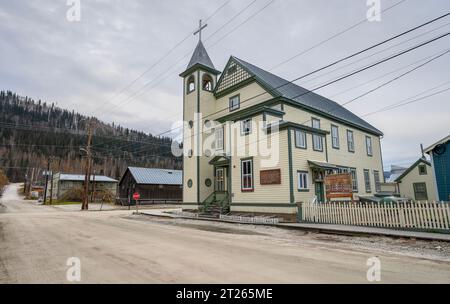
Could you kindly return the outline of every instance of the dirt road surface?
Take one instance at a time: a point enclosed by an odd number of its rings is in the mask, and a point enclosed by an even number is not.
[[[365,264],[368,258],[377,257],[381,260],[381,283],[450,283],[450,249],[448,243],[427,242],[408,240],[394,240],[386,238],[368,238],[324,235],[269,227],[154,218],[134,215],[125,210],[97,212],[66,211],[50,206],[40,206],[32,202],[23,200],[17,195],[18,184],[9,185],[0,201],[0,283],[68,283],[66,273],[69,268],[66,264],[68,257],[78,257],[81,262],[81,283],[368,283],[366,274],[369,267]]]

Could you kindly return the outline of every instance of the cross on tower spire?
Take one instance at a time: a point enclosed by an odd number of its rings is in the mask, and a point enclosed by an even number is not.
[[[206,28],[207,26],[207,24],[202,25],[202,21],[200,18],[199,22],[199,26],[198,31],[197,29],[194,33],[194,35],[199,34],[199,40],[201,43],[201,38],[202,30]]]

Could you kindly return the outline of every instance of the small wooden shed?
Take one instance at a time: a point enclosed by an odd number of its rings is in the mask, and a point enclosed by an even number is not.
[[[150,168],[128,167],[119,182],[119,199],[122,204],[127,204],[134,203],[132,196],[136,191],[141,195],[140,203],[169,202],[182,202],[182,170],[173,170]]]

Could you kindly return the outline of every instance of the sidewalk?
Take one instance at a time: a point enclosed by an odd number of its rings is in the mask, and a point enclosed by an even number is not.
[[[351,226],[344,225],[322,224],[296,223],[282,223],[277,226],[293,229],[301,229],[314,231],[318,232],[335,234],[366,235],[374,235],[394,237],[414,238],[417,239],[437,241],[443,241],[450,242],[450,234],[437,233],[416,231],[406,230],[401,230],[382,228],[371,227]]]
[[[381,236],[396,237],[411,238],[425,240],[450,242],[450,234],[436,233],[416,231],[403,230],[369,227],[353,226],[326,224],[294,223],[281,223],[277,225],[265,225],[276,227],[290,229],[295,229],[313,231],[322,233],[333,234],[356,235],[362,235],[369,236],[374,235]],[[165,212],[176,211],[181,209],[172,209],[160,210],[156,209],[154,210],[141,210],[140,213],[145,215],[163,217],[193,219],[193,218],[174,215]],[[200,220],[231,223],[228,221],[223,221],[219,219],[199,218]]]

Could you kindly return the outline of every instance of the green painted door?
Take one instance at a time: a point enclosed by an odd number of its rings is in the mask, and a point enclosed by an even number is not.
[[[324,194],[323,183],[321,182],[316,182],[315,185],[315,193],[317,197],[318,202],[324,202]]]

